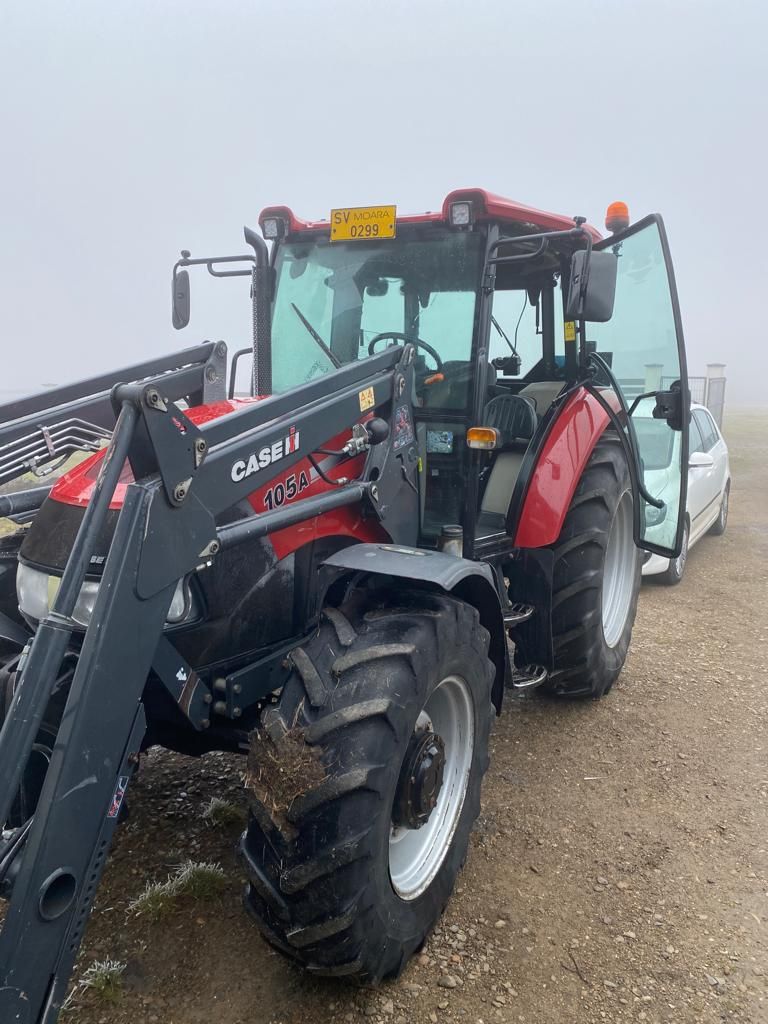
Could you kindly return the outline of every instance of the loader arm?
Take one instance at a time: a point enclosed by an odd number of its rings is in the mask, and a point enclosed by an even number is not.
[[[213,559],[221,548],[345,504],[360,502],[398,544],[416,543],[419,523],[417,460],[398,444],[395,415],[412,417],[413,347],[406,345],[349,365],[290,392],[265,399],[198,429],[175,402],[204,385],[205,364],[197,365],[197,388],[189,367],[137,384],[118,385],[111,394],[118,422],[51,611],[24,652],[14,698],[0,734],[0,822],[5,820],[76,623],[71,616],[97,538],[126,457],[137,481],[128,486],[37,809],[24,834],[11,837],[17,869],[0,941],[0,1020],[14,1024],[52,1024],[57,1020],[127,787],[138,758],[146,725],[141,699],[178,579]],[[389,434],[377,444],[357,438],[368,454],[362,476],[331,491],[218,529],[215,518],[254,490],[254,476],[260,486],[336,434],[360,422],[364,410],[389,422]]]

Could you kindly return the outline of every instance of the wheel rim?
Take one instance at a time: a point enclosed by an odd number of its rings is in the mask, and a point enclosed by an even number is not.
[[[722,499],[720,517],[720,524],[722,529],[724,529],[727,523],[729,500],[729,490],[726,488]]]
[[[605,555],[602,590],[602,623],[605,642],[610,647],[614,647],[622,637],[630,610],[635,584],[637,558],[633,535],[633,501],[631,491],[626,491],[621,497],[612,523]]]
[[[447,676],[432,693],[417,720],[415,732],[429,730],[441,737],[445,750],[445,760],[442,783],[435,807],[425,825],[417,829],[391,825],[389,843],[389,868],[391,882],[396,893],[404,900],[414,900],[427,889],[441,867],[450,848],[466,795],[474,749],[474,720],[472,696],[467,681],[457,676]]]
[[[674,563],[675,567],[675,573],[679,578],[683,575],[684,570],[687,559],[688,539],[688,530],[686,526],[683,534],[681,550]]]

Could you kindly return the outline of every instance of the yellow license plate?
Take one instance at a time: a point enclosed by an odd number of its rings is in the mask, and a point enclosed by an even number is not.
[[[396,233],[396,206],[375,206],[369,207],[335,209],[331,211],[330,221],[331,225],[330,241],[362,240],[394,238]]]

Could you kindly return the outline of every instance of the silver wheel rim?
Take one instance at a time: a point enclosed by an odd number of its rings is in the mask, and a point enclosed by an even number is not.
[[[688,538],[687,526],[683,534],[682,544],[680,553],[674,562],[676,575],[680,578],[683,574],[687,558]]]
[[[445,746],[445,764],[442,784],[435,807],[426,823],[419,830],[391,825],[389,843],[389,870],[392,887],[403,900],[414,900],[428,888],[442,865],[450,848],[466,795],[474,750],[474,721],[472,696],[467,682],[459,676],[448,676],[433,690],[417,720],[415,731],[430,730],[440,736]]]
[[[727,488],[724,493],[721,505],[720,520],[721,529],[724,529],[727,523],[729,498],[729,492]]]
[[[637,558],[633,535],[633,501],[631,491],[626,491],[621,497],[612,523],[605,555],[602,588],[602,622],[604,638],[608,647],[614,647],[622,637],[630,610],[635,584]]]

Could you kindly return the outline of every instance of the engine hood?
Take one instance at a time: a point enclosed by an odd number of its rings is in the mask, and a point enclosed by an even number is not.
[[[47,571],[63,572],[82,519],[84,511],[93,492],[106,449],[91,456],[63,475],[57,480],[26,535],[19,553],[22,562]],[[88,577],[97,580],[101,575],[127,486],[134,480],[130,465],[126,462],[111,502],[91,560]],[[187,410],[185,414],[195,425],[202,425],[261,399],[248,398],[219,401]]]
[[[59,478],[52,488],[49,499],[64,504],[84,508],[88,503],[92,495],[106,448],[85,460]],[[198,426],[213,421],[241,408],[262,400],[261,398],[225,400],[195,407],[185,411],[186,417]],[[134,479],[130,466],[126,461],[109,508],[118,511],[122,506],[126,488]]]

